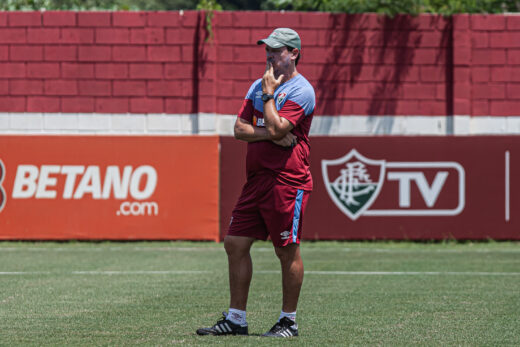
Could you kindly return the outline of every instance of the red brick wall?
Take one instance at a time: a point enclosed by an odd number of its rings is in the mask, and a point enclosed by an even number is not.
[[[458,15],[452,20],[438,16],[424,15],[416,17],[400,16],[392,19],[372,14],[360,15],[345,15],[325,13],[223,12],[214,15],[213,41],[208,42],[203,13],[195,12],[0,12],[0,112],[192,113],[201,112],[235,114],[251,82],[262,75],[264,67],[263,49],[255,44],[256,40],[267,36],[274,27],[292,27],[300,33],[303,42],[301,63],[298,67],[317,89],[317,115],[520,115],[520,16],[484,15]]]
[[[520,16],[471,16],[471,26],[467,25],[472,30],[461,28],[461,35],[471,35],[468,41],[468,54],[471,58],[466,65],[469,69],[467,79],[472,85],[470,98],[472,115],[520,115]]]

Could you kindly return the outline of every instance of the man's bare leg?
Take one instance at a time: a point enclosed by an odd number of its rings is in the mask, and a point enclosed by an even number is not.
[[[300,254],[299,244],[291,244],[284,247],[275,247],[275,251],[281,263],[282,275],[283,298],[282,309],[278,322],[267,332],[262,336],[281,337],[287,337],[298,336],[298,326],[295,321],[296,317],[296,311],[300,292],[303,280],[304,271],[303,264]]]
[[[283,297],[282,312],[294,312],[296,311],[304,274],[304,269],[302,260],[300,254],[300,249],[298,244],[291,244],[284,247],[275,247],[275,251],[281,263],[282,275]]]
[[[211,327],[198,328],[196,332],[199,335],[248,335],[248,328],[246,318],[246,308],[250,282],[252,277],[252,263],[250,255],[250,248],[255,239],[246,237],[226,236],[224,242],[225,249],[228,256],[229,270],[230,294],[230,303],[229,312],[226,316]]]
[[[252,263],[250,253],[250,249],[255,239],[247,237],[233,236],[225,236],[224,243],[225,249],[228,256],[230,293],[230,308],[246,311],[249,288],[252,276]]]

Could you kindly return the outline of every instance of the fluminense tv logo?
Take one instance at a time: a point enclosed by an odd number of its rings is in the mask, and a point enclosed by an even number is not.
[[[322,160],[322,172],[325,186],[330,197],[337,207],[352,220],[358,219],[361,215],[366,216],[453,216],[458,214],[464,209],[465,201],[465,170],[459,163],[453,162],[392,162],[384,160],[376,160],[367,158],[360,154],[356,149],[352,149],[349,153],[340,158],[332,160]],[[389,208],[379,209],[370,209],[381,194],[384,185],[389,182],[396,182],[398,186],[398,194],[390,201],[395,201],[394,205]],[[457,196],[457,205],[453,207],[439,206],[438,199],[441,193],[448,189],[446,182],[450,177],[456,190],[451,194]],[[412,202],[412,190],[418,190],[422,201],[418,209]],[[428,183],[426,173],[433,176],[433,181]]]

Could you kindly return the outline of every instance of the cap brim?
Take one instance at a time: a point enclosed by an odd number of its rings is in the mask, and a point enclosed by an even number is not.
[[[265,39],[257,41],[257,43],[258,45],[265,44],[270,47],[273,48],[280,48],[285,46],[284,44],[272,39],[268,38]]]

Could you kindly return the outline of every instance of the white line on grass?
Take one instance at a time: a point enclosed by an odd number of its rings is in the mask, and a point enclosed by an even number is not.
[[[131,248],[123,247],[35,247],[21,247],[0,247],[0,252],[57,252],[79,252],[128,251],[151,252],[207,252],[209,251],[224,252],[223,247],[166,247],[135,247]],[[328,248],[327,252],[333,251],[358,253],[454,253],[458,254],[475,253],[520,253],[520,247],[507,249],[494,248],[486,249],[481,248],[473,249],[437,249],[433,248],[411,249],[401,249],[397,248],[393,249],[379,248],[346,248]],[[253,247],[252,252],[274,252],[273,247]],[[307,248],[303,245],[302,252],[324,251],[326,247],[322,248],[317,247]]]
[[[5,251],[14,251],[49,252],[74,252],[78,251],[87,252],[118,251],[136,251],[155,252],[168,251],[166,252],[177,251],[183,252],[186,251],[190,252],[203,251],[223,251],[223,247],[221,248],[209,248],[173,247],[133,247],[135,248],[127,247],[25,247],[22,246],[18,247],[0,247],[0,252]]]
[[[336,275],[359,276],[384,276],[388,275],[393,276],[481,276],[520,276],[520,272],[441,272],[399,271],[305,271],[305,275]],[[4,275],[47,275],[51,274],[60,275],[174,275],[201,274],[215,273],[211,271],[195,270],[178,270],[150,271],[143,270],[141,271],[82,271],[60,272],[36,271],[32,271],[24,272],[20,271],[6,272],[0,272],[0,276]],[[274,270],[261,270],[253,272],[260,274],[280,274],[280,271]]]
[[[19,275],[36,275],[51,274],[51,272],[39,271],[34,271],[24,272],[17,271],[13,272],[0,272],[0,276]]]
[[[148,271],[143,271],[72,271],[72,274],[77,275],[164,275],[193,274],[204,274],[211,273],[211,271],[187,270],[176,270],[154,271]]]
[[[10,272],[6,271],[0,272],[0,276],[19,275],[86,275],[175,275],[198,274],[205,274],[212,273],[211,271],[195,270],[167,270],[163,271],[81,271],[61,272],[39,271],[29,271],[25,272],[21,271],[14,271]]]
[[[346,275],[355,276],[359,275],[364,276],[373,276],[371,275],[380,276],[390,275],[397,276],[403,275],[410,276],[435,276],[450,275],[473,276],[520,276],[520,272],[428,272],[406,271],[305,271],[305,274],[314,275]],[[268,271],[256,271],[255,273],[271,274],[280,273],[280,271]]]
[[[418,249],[396,249],[374,248],[342,248],[342,251],[347,252],[377,253],[457,253],[461,254],[462,253],[520,253],[520,249],[460,249],[436,249],[432,248]],[[301,251],[309,251],[309,249],[304,249]]]

